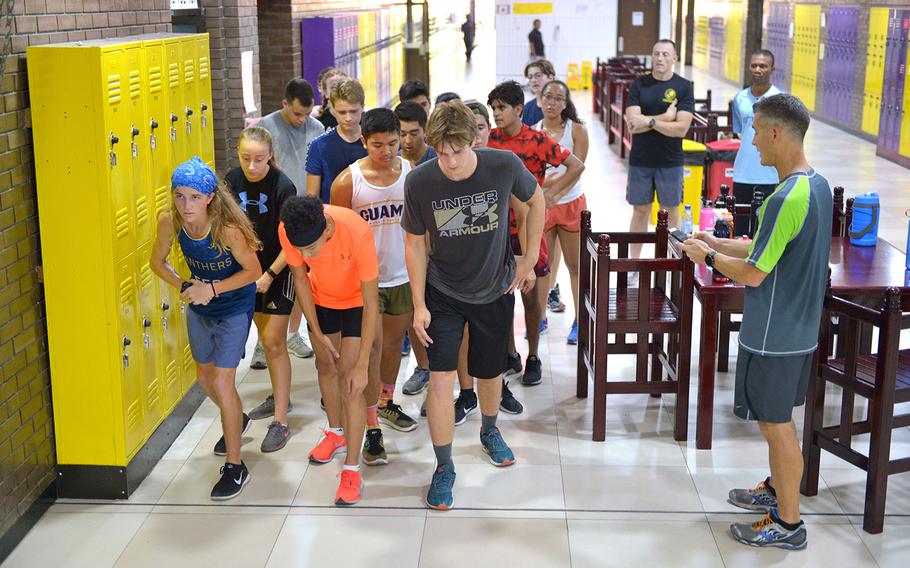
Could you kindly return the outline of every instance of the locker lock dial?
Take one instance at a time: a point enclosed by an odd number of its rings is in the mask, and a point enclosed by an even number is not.
[[[148,330],[151,326],[151,321],[147,318],[143,316],[143,326],[145,330],[143,334],[143,343],[145,348],[148,349],[150,346],[150,335]]]
[[[114,150],[114,145],[119,143],[119,139],[112,131],[109,136],[110,145],[109,160],[112,167],[117,165],[117,156]]]
[[[161,320],[163,329],[167,331],[168,325],[168,312],[170,308],[169,304],[163,302],[161,305],[162,313]]]
[[[129,367],[129,356],[125,349],[131,344],[131,340],[124,336],[122,340],[123,349],[122,362],[124,368]]]
[[[208,107],[205,103],[201,103],[201,110],[202,114],[200,118],[200,122],[201,128],[206,128],[207,120],[205,113],[205,112],[208,108]]]

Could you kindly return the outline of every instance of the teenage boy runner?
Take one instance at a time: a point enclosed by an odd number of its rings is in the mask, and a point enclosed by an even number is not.
[[[361,140],[361,129],[360,124],[365,102],[364,89],[358,81],[350,79],[344,79],[333,86],[330,97],[332,112],[338,120],[338,126],[313,141],[309,148],[306,165],[306,194],[321,198],[324,203],[329,204],[330,198],[331,186],[337,176],[353,162],[368,155]]]
[[[377,108],[363,114],[363,141],[369,156],[357,161],[339,175],[332,187],[332,204],[352,209],[369,223],[375,240],[379,269],[379,313],[381,317],[376,332],[370,366],[369,384],[365,393],[367,404],[367,430],[363,456],[367,466],[388,463],[378,420],[397,430],[410,431],[417,427],[416,421],[406,414],[392,401],[401,361],[401,347],[405,332],[409,326],[413,309],[404,252],[404,233],[399,225],[403,206],[405,177],[411,169],[408,161],[398,156],[399,136],[399,122],[392,110]]]
[[[273,452],[283,448],[290,436],[288,413],[290,409],[291,365],[288,353],[286,336],[289,316],[294,305],[294,288],[278,238],[279,213],[285,201],[297,193],[289,177],[276,167],[273,161],[273,148],[272,139],[268,131],[257,126],[242,130],[238,143],[238,155],[241,166],[228,171],[225,180],[235,198],[249,218],[262,242],[262,249],[256,253],[263,273],[256,282],[256,300],[253,318],[258,331],[259,343],[265,346],[264,353],[268,359],[272,393],[265,401],[250,412],[250,418],[259,419],[275,416],[261,445],[261,452]]]
[[[568,150],[561,146],[544,133],[533,129],[521,122],[524,96],[520,85],[512,80],[500,84],[490,92],[488,99],[497,127],[490,132],[488,147],[512,151],[519,157],[525,166],[536,178],[538,185],[543,185],[545,179],[547,166],[566,166],[565,174],[553,183],[544,195],[547,208],[557,204],[551,197],[563,193],[577,182],[584,169],[584,164]],[[522,293],[529,350],[521,383],[526,386],[538,385],[542,379],[542,364],[538,356],[540,333],[546,329],[544,325],[544,304],[538,296],[535,283],[531,290]],[[527,235],[514,231],[512,241],[514,252],[518,254],[527,247],[539,247],[542,257],[547,253],[545,243],[526,239]],[[550,272],[546,262],[539,262],[535,270],[537,277],[545,276]],[[523,214],[522,208],[515,208],[516,219]],[[513,344],[509,352],[514,354],[514,334],[511,334]]]
[[[504,369],[507,361],[507,339],[514,311],[514,289],[528,287],[537,258],[537,249],[516,260],[510,252],[507,219],[511,194],[528,204],[527,227],[520,227],[534,243],[541,239],[545,213],[542,192],[534,179],[511,153],[471,148],[476,136],[476,124],[472,112],[461,102],[439,104],[431,116],[427,128],[428,143],[436,149],[439,158],[412,171],[405,181],[405,207],[401,225],[406,232],[406,257],[413,296],[415,339],[428,347],[431,374],[428,401],[428,416],[437,465],[426,500],[429,508],[452,509],[455,471],[452,455],[454,424],[452,391],[465,323],[470,331],[468,362],[470,375],[477,377],[482,419],[480,437],[483,448],[495,466],[509,466],[516,460],[496,425]]]
[[[367,385],[370,354],[378,318],[378,266],[373,236],[368,223],[352,210],[324,204],[315,196],[289,198],[281,211],[279,238],[293,276],[297,298],[306,319],[316,355],[316,367],[329,425],[319,442],[309,455],[310,463],[321,464],[330,462],[336,453],[353,448],[346,456],[335,501],[336,505],[350,505],[360,501],[363,485],[359,462],[367,411],[363,391]]]
[[[271,134],[275,160],[284,174],[289,178],[300,195],[305,194],[307,150],[311,142],[325,132],[325,127],[315,118],[310,115],[314,105],[315,95],[312,87],[305,79],[297,78],[287,82],[281,110],[274,112],[261,119],[257,126],[264,128]],[[313,357],[313,352],[306,339],[299,332],[302,315],[294,302],[289,321],[289,326],[287,338],[287,351],[301,358]],[[261,342],[257,342],[250,366],[255,369],[264,369],[267,365],[264,348]],[[254,419],[270,417],[273,413],[254,415],[255,409],[250,414]],[[267,404],[262,411],[268,411]]]
[[[542,90],[545,84],[555,79],[556,75],[555,70],[551,62],[545,59],[541,59],[527,64],[524,71],[524,75],[528,80],[528,84],[533,97],[532,99],[525,103],[521,117],[522,123],[532,127],[544,118],[541,104]]]
[[[429,116],[431,108],[431,102],[429,96],[429,90],[425,83],[419,80],[407,80],[399,87],[399,99],[401,103],[411,101],[420,105]]]

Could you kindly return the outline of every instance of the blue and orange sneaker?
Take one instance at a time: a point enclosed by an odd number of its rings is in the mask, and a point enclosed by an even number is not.
[[[429,508],[440,510],[451,510],[454,506],[453,488],[456,476],[454,465],[451,462],[437,467],[432,478],[430,488],[426,497],[426,503]]]
[[[736,540],[744,544],[757,547],[776,547],[788,550],[801,550],[807,547],[807,533],[804,522],[801,521],[796,529],[790,530],[781,525],[777,517],[776,510],[772,508],[761,521],[753,523],[735,523],[730,526],[731,533]]]
[[[776,495],[771,484],[771,478],[769,477],[753,488],[747,489],[733,489],[729,491],[728,498],[728,503],[741,508],[753,511],[766,512],[773,508],[777,507],[777,502]]]
[[[480,438],[484,452],[487,453],[492,464],[498,467],[504,467],[509,466],[515,463],[515,457],[512,451],[506,443],[497,427],[492,427],[485,432],[481,433]]]

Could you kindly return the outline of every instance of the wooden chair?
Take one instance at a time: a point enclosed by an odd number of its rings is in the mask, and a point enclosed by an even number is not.
[[[692,328],[692,307],[694,292],[694,266],[677,247],[668,243],[667,212],[663,210],[658,213],[658,224],[655,233],[591,233],[591,211],[581,213],[581,244],[580,249],[577,382],[577,397],[586,399],[588,392],[588,378],[592,377],[594,388],[594,412],[593,441],[604,441],[606,433],[606,394],[648,394],[659,397],[663,392],[676,394],[674,436],[677,441],[686,440],[687,434]],[[636,375],[634,381],[607,381],[608,358],[610,354],[636,354]],[[629,259],[630,244],[654,244],[655,259]],[[628,285],[628,273],[638,273],[638,287]],[[626,334],[637,334],[637,342],[626,344]],[[617,245],[618,256],[611,255],[611,245]],[[616,279],[616,288],[611,288],[611,277]],[[609,343],[610,334],[615,335],[615,342]],[[648,377],[649,357],[651,370],[650,381]]]
[[[822,321],[830,321],[832,316],[837,316],[843,339],[844,355],[830,360],[831,326],[822,325],[805,407],[803,452],[805,469],[801,487],[803,495],[817,496],[821,450],[825,450],[867,472],[863,526],[865,531],[875,534],[883,531],[888,476],[910,471],[910,457],[890,459],[892,429],[910,426],[910,413],[894,416],[894,405],[910,401],[910,350],[899,350],[901,325],[910,323],[910,314],[902,311],[901,289],[889,288],[885,293],[882,307],[877,310],[833,296],[829,290],[825,299]],[[826,387],[829,382],[842,387],[840,416],[837,424],[825,427],[823,423]],[[879,328],[877,353],[863,356],[858,339],[863,324]],[[851,448],[851,436],[871,433],[868,456]],[[868,400],[866,418],[860,421],[854,421],[854,402],[857,395]]]

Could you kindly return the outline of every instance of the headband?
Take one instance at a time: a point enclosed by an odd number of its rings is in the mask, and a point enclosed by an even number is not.
[[[323,233],[328,225],[324,216],[313,225],[301,227],[290,227],[285,223],[285,231],[289,242],[296,247],[306,247],[316,242]]]
[[[213,195],[217,186],[217,179],[211,168],[196,155],[193,158],[179,165],[175,170],[172,176],[172,189],[179,187],[188,187],[206,195]]]

